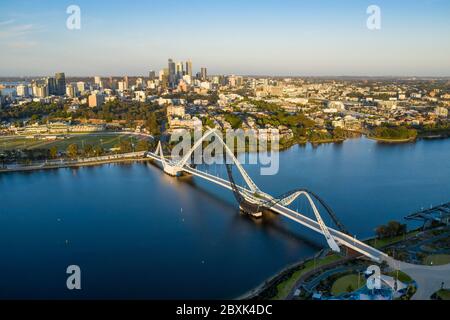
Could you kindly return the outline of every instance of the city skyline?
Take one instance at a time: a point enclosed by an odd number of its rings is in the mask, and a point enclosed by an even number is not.
[[[192,1],[187,4],[174,1],[155,1],[144,4],[136,2],[121,4],[115,3],[105,7],[101,1],[94,3],[79,0],[76,4],[81,8],[81,30],[68,30],[66,25],[68,1],[36,3],[32,1],[20,1],[4,4],[0,18],[0,43],[3,48],[0,72],[1,76],[30,76],[54,74],[58,70],[64,71],[68,77],[95,75],[108,76],[121,75],[140,76],[148,74],[149,70],[160,70],[167,66],[167,57],[172,57],[174,61],[193,61],[195,73],[207,66],[209,74],[222,74],[282,76],[450,76],[450,44],[445,40],[450,28],[446,13],[450,7],[448,1],[438,1],[411,3],[402,0],[392,3],[385,1],[337,4],[331,1],[317,3],[285,1],[281,7],[279,2],[271,1],[240,3],[236,1],[210,4],[203,1]],[[370,30],[366,28],[367,7],[373,4],[381,7],[381,30]]]

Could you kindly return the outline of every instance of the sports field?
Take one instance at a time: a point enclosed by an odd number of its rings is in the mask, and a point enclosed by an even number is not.
[[[129,140],[133,143],[136,143],[138,139],[133,136],[129,136],[121,134],[76,134],[62,140],[56,140],[52,141],[39,139],[28,139],[22,136],[6,137],[0,137],[0,151],[19,149],[49,149],[55,145],[59,151],[63,151],[67,149],[68,145],[73,144],[77,144],[79,148],[83,148],[84,145],[90,144],[94,146],[96,145],[100,145],[105,149],[113,148],[114,147],[124,140]]]

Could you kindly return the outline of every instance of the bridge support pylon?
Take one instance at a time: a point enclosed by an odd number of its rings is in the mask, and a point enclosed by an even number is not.
[[[167,165],[163,168],[165,173],[171,176],[176,177],[181,176],[183,172],[184,171],[179,168],[175,166]]]
[[[239,208],[241,212],[254,218],[262,218],[263,214],[262,209],[257,205],[244,200],[239,204]]]

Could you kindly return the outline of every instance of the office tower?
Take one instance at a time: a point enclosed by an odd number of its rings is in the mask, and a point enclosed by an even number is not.
[[[191,62],[190,60],[186,62],[186,75],[190,76],[191,77],[193,76],[192,61]]]
[[[129,80],[128,76],[125,76],[124,79],[123,83],[124,81],[123,87],[124,85],[124,90],[128,90],[129,86]]]
[[[117,89],[117,81],[114,79],[113,78],[111,75],[109,78],[109,88],[113,90]]]
[[[44,98],[48,96],[49,94],[47,85],[42,83],[34,83],[32,87],[33,96],[39,98]]]
[[[71,98],[75,98],[77,94],[77,86],[76,86],[73,84],[68,84],[66,87],[66,95]]]
[[[156,78],[156,72],[153,70],[152,69],[149,73],[149,80],[155,80]]]
[[[117,86],[118,84],[118,91],[122,91],[120,92],[126,91],[128,90],[128,86],[126,81],[118,81]]]
[[[66,85],[65,74],[63,73],[57,73],[55,74],[56,88],[56,95],[62,96],[65,95],[66,91]]]
[[[168,70],[169,74],[168,75],[169,85],[172,89],[173,88],[176,86],[176,65],[171,58],[168,61]]]
[[[159,75],[159,80],[162,81],[164,77],[168,78],[169,76],[169,69],[167,68],[163,68],[165,69],[160,70]]]
[[[104,102],[104,98],[102,94],[91,94],[88,99],[88,106],[92,108],[101,106]]]
[[[56,95],[58,94],[57,85],[55,78],[51,77],[47,77],[45,81],[46,81],[46,87],[47,85],[49,95]]]
[[[184,74],[184,63],[182,62],[178,62],[176,65],[176,72],[177,80],[183,79],[182,78]]]
[[[201,79],[202,81],[206,81],[207,79],[207,68],[203,67],[201,69]]]
[[[21,84],[19,85],[18,85],[16,89],[17,93],[18,96],[23,97],[28,97],[29,95],[29,89],[27,85]]]
[[[85,91],[85,82],[80,82],[82,81],[76,83],[77,91],[81,93],[82,95]]]
[[[48,96],[48,90],[46,85],[38,85],[36,89],[36,97],[41,98],[46,98],[44,97]]]
[[[136,88],[140,90],[143,89],[144,85],[144,83],[143,78],[139,77],[141,78],[137,78],[136,81]]]
[[[94,78],[94,82],[99,88],[103,88],[103,84],[100,76],[95,76]]]

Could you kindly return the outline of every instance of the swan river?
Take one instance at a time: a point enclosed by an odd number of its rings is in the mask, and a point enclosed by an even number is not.
[[[234,298],[250,290],[288,265],[315,254],[327,244],[322,237],[280,216],[268,215],[258,221],[239,214],[232,192],[193,177],[172,178],[150,163],[131,163],[32,172],[0,174],[0,298],[66,298],[211,299]],[[450,140],[434,140],[405,144],[380,144],[363,137],[338,144],[296,146],[280,153],[280,172],[273,176],[259,176],[259,167],[245,166],[249,174],[263,191],[276,196],[300,187],[314,191],[330,205],[345,226],[360,239],[373,236],[375,227],[391,220],[403,221],[403,217],[422,208],[450,201]],[[81,268],[82,290],[69,291],[66,287],[66,267],[77,264]],[[324,216],[325,223],[331,224],[331,219]]]

